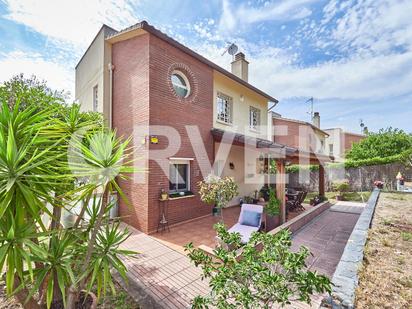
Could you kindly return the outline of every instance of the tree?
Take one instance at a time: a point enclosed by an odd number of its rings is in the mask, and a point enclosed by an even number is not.
[[[222,222],[223,220],[223,214],[221,210],[223,208],[237,195],[238,186],[232,177],[226,176],[222,178],[211,174],[202,181],[199,182],[199,194],[202,201],[208,204],[213,204],[220,211]]]
[[[331,283],[327,277],[307,270],[304,262],[310,253],[307,248],[303,247],[297,252],[291,252],[291,235],[289,231],[284,230],[274,235],[267,233],[253,233],[249,242],[242,247],[240,233],[228,233],[223,224],[215,225],[219,238],[227,244],[214,250],[214,257],[207,255],[204,251],[194,248],[192,244],[188,244],[184,250],[188,251],[188,255],[195,265],[202,267],[203,277],[209,279],[209,285],[212,291],[206,296],[197,296],[192,303],[194,308],[240,308],[257,309],[289,304],[295,300],[310,303],[310,296],[315,293],[331,292]]]
[[[369,133],[366,138],[357,143],[353,144],[352,149],[347,153],[346,158],[354,161],[368,159],[378,157],[382,158],[400,154],[411,149],[412,147],[412,135],[404,132],[403,130],[397,129],[390,128],[382,129],[377,133]]]
[[[126,268],[120,259],[120,255],[134,255],[129,251],[121,250],[120,245],[130,236],[127,231],[120,229],[119,224],[109,222],[109,211],[113,204],[108,198],[113,189],[123,196],[116,180],[133,171],[128,165],[128,140],[120,140],[109,130],[103,127],[100,114],[81,113],[78,105],[65,105],[49,88],[18,77],[0,87],[0,256],[0,270],[7,269],[5,277],[7,294],[16,296],[26,308],[42,308],[63,303],[68,308],[73,308],[76,302],[85,297],[92,287],[96,287],[98,296],[109,291],[115,292],[111,272],[112,268],[125,278]],[[73,227],[64,227],[61,218],[62,209],[79,216]],[[80,213],[75,212],[75,205],[82,205]],[[44,217],[50,218],[50,224],[45,222]]]
[[[52,106],[59,107],[67,106],[65,102],[66,94],[62,91],[57,91],[50,89],[45,81],[41,81],[35,76],[27,78],[22,74],[15,76],[8,81],[5,81],[0,87],[0,98],[2,102],[6,102],[11,107],[18,102],[21,110],[22,110],[29,106],[32,107],[47,108]]]

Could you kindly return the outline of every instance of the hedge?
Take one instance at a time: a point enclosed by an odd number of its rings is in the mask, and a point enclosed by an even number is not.
[[[329,168],[336,168],[334,169],[343,168],[356,168],[364,166],[381,165],[399,162],[405,162],[409,158],[411,158],[412,154],[412,150],[408,150],[400,154],[386,157],[376,157],[368,159],[353,161],[355,160],[346,160],[345,162],[333,163],[327,163],[326,167]],[[296,173],[300,170],[305,170],[316,171],[320,170],[318,165],[306,165],[302,166],[298,165],[291,165],[286,167],[286,173]]]
[[[292,165],[286,166],[285,169],[286,173],[296,173],[300,171],[300,170],[304,170],[317,171],[319,170],[319,166],[317,165],[300,165],[294,164]]]
[[[334,163],[328,164],[328,167],[333,168],[339,168],[343,167],[348,168],[356,168],[364,166],[378,165],[382,165],[391,163],[400,162],[402,161],[402,155],[393,155],[395,156],[383,157],[376,157],[368,159],[353,161],[355,160],[348,160],[343,163]]]

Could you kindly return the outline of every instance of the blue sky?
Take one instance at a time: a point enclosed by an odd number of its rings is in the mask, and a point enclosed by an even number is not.
[[[412,1],[384,0],[343,1],[323,0],[236,1],[232,0],[190,1],[103,0],[73,1],[43,0],[0,0],[0,81],[7,80],[16,73],[34,74],[48,81],[52,88],[68,90],[74,97],[74,67],[101,25],[105,23],[119,30],[144,19],[176,39],[227,69],[230,67],[230,55],[221,55],[229,42],[235,42],[250,62],[249,81],[281,101],[275,109],[285,117],[309,120],[307,99],[314,96],[315,110],[320,112],[322,128],[341,127],[347,130],[359,132],[359,118],[372,130],[390,126],[398,127],[412,133]]]

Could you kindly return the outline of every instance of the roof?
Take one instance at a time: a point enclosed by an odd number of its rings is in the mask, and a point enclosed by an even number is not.
[[[230,138],[233,137],[233,143],[246,144],[256,145],[257,148],[270,148],[275,150],[284,152],[287,158],[296,158],[300,156],[305,157],[321,162],[333,161],[334,157],[318,153],[310,152],[302,150],[301,149],[292,147],[261,138],[249,137],[242,134],[221,130],[223,129],[212,128],[211,131],[213,138],[218,141],[222,140],[224,134],[228,134]]]
[[[251,137],[241,134],[229,131],[221,130],[223,129],[212,128],[211,131],[212,135],[216,140],[221,141],[224,134],[228,134],[225,136],[233,137],[233,143],[256,145],[257,148],[270,148],[275,149],[281,151],[285,151],[286,155],[291,155],[295,153],[296,149],[285,145],[273,142],[272,141],[260,138]]]
[[[272,118],[279,119],[290,122],[298,123],[310,126],[313,129],[318,131],[322,133],[326,136],[329,136],[329,134],[325,131],[317,127],[311,123],[295,119],[291,119],[282,117],[274,117]]]
[[[110,40],[115,38],[119,38],[127,33],[140,29],[142,29],[155,36],[165,41],[171,45],[177,48],[201,62],[207,65],[213,69],[228,77],[242,85],[259,94],[267,99],[272,102],[278,103],[277,99],[257,88],[240,78],[209,60],[194,51],[168,36],[145,21],[136,24],[108,36],[106,40],[110,41]]]
[[[84,53],[78,62],[75,67],[76,70],[77,68],[89,50],[93,44],[96,40],[99,35],[102,31],[107,30],[111,32],[117,33],[117,30],[116,30],[109,26],[105,24],[103,24],[93,39]]]
[[[324,129],[325,131],[332,130],[337,130],[335,129],[341,130],[342,133],[345,134],[355,135],[361,137],[366,137],[366,135],[364,134],[357,133],[345,131],[341,128],[337,127],[338,128],[332,128]]]

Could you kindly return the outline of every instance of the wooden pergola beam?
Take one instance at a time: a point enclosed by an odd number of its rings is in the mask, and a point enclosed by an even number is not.
[[[285,165],[285,161],[283,160],[276,160],[277,173],[276,176],[276,189],[277,197],[281,202],[280,212],[280,216],[281,224],[285,223],[286,221],[286,209],[285,188],[286,182]]]
[[[319,164],[319,182],[318,180],[319,188],[319,195],[324,197],[325,195],[325,173],[324,166],[321,164]]]

